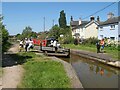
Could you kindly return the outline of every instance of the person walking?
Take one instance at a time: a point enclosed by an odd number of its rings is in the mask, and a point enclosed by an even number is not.
[[[25,49],[26,53],[28,50],[29,42],[27,38],[25,38]]]
[[[33,40],[31,39],[30,38],[28,42],[29,42],[28,48],[27,46],[28,50],[33,49]]]

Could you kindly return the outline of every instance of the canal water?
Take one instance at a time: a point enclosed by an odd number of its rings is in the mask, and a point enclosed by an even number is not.
[[[120,69],[114,68],[110,66],[105,65],[101,63],[97,62],[94,61],[89,59],[83,58],[77,55],[72,54],[71,57],[72,58],[61,58],[61,59],[70,63],[73,67],[76,72],[76,73],[78,76],[78,77],[80,80],[84,88],[118,88],[118,86],[120,79],[119,72],[120,74]]]

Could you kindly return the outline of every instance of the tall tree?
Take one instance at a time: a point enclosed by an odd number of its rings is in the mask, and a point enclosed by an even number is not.
[[[64,11],[63,9],[60,13],[59,24],[60,27],[62,28],[66,28],[67,25],[65,24],[67,23],[66,20],[66,16],[64,12]]]

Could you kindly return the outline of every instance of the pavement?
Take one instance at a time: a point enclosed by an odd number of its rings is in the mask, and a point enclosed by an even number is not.
[[[78,52],[77,53],[89,56],[93,57],[104,60],[111,61],[118,61],[114,59],[109,55],[105,53],[100,52],[102,53],[89,52],[91,51],[78,50],[73,49],[70,51],[74,52]]]
[[[87,51],[81,50],[71,49],[71,53],[76,54],[83,57],[95,60],[103,63],[109,65],[120,68],[120,60],[116,60],[114,59],[109,55],[105,53],[98,53]]]

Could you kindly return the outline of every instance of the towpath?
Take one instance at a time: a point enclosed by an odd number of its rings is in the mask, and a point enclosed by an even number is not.
[[[0,84],[0,89],[5,88],[17,88],[17,86],[21,79],[23,71],[23,69],[21,65],[17,64],[17,61],[12,58],[11,55],[15,54],[14,55],[18,52],[18,44],[13,45],[10,49],[9,49],[7,53],[6,53],[2,56],[2,60],[3,74],[0,80],[1,84],[0,82],[1,86]]]

